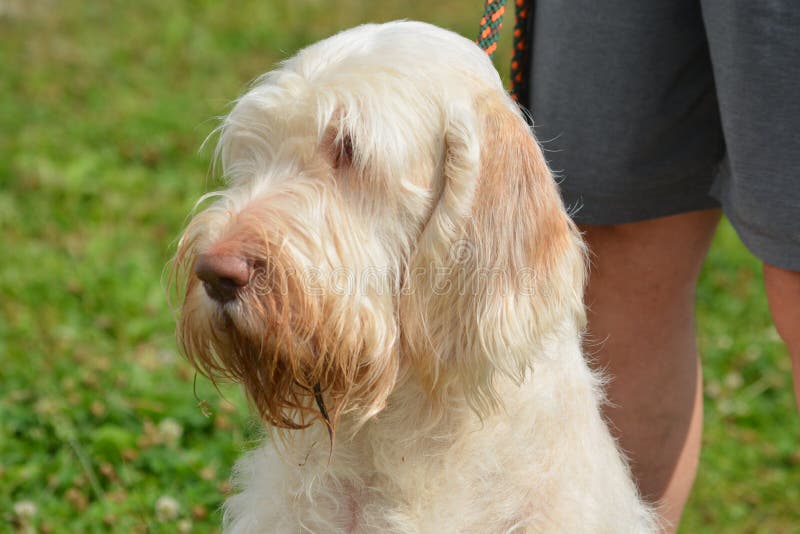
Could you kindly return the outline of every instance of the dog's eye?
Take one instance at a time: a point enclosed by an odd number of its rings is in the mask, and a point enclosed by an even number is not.
[[[338,169],[351,166],[353,158],[353,149],[352,140],[350,136],[346,134],[342,134],[336,141],[333,148],[333,164],[334,168]]]

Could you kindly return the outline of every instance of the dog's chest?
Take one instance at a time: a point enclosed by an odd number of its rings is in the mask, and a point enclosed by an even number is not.
[[[509,490],[514,483],[508,477],[509,470],[494,458],[497,441],[490,438],[497,435],[485,429],[480,431],[472,430],[468,439],[455,444],[440,435],[403,439],[395,432],[392,439],[383,439],[372,433],[365,433],[365,441],[354,447],[360,453],[346,458],[335,458],[322,491],[332,500],[330,509],[341,532],[355,533],[368,532],[432,532],[465,531],[458,526],[482,524],[486,515],[494,515],[496,521],[515,523],[520,517],[510,509],[518,507],[520,515],[525,506],[523,498],[509,497],[503,504],[503,513],[516,517],[503,520],[493,512],[491,493],[500,489]],[[525,493],[503,491],[521,497]],[[487,505],[476,505],[485,500]]]

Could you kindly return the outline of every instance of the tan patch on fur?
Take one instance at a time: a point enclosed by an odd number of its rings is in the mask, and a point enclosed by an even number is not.
[[[509,111],[506,104],[489,95],[480,107],[482,118],[481,177],[475,193],[472,231],[483,240],[491,239],[487,252],[487,260],[512,270],[527,267],[543,280],[548,278],[551,272],[575,244],[576,229],[565,213],[557,187],[540,149],[523,120]]]
[[[458,390],[478,412],[489,412],[501,402],[495,391],[494,378],[497,372],[520,382],[530,369],[540,340],[566,319],[573,316],[579,325],[583,322],[582,291],[585,268],[581,241],[577,230],[565,212],[556,186],[539,148],[522,117],[514,113],[499,96],[492,92],[478,98],[480,145],[479,169],[473,169],[469,121],[453,125],[447,154],[442,195],[420,239],[420,253],[411,261],[412,268],[428,269],[428,275],[401,304],[404,346],[410,362],[432,398],[432,406],[440,406],[451,393]],[[467,216],[458,203],[473,172],[477,182]],[[439,294],[429,287],[446,283],[460,289]],[[465,257],[452,253],[459,247],[467,247]]]

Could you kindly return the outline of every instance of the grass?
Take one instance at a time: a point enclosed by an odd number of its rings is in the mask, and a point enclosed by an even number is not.
[[[236,388],[223,388],[221,397],[206,381],[197,379],[175,350],[173,317],[161,287],[162,271],[195,199],[214,184],[208,174],[209,153],[196,151],[230,101],[256,76],[303,45],[358,22],[408,18],[427,20],[472,37],[482,2],[364,1],[235,2],[191,1],[32,2],[0,0],[0,301],[0,523],[22,532],[212,532],[220,522],[218,507],[229,488],[226,479],[234,458],[254,441],[257,431]],[[706,380],[706,433],[698,480],[685,517],[683,532],[792,532],[800,521],[800,455],[787,356],[769,322],[758,263],[745,251],[728,225],[721,227],[699,285],[698,317]],[[509,57],[506,39],[497,57]]]

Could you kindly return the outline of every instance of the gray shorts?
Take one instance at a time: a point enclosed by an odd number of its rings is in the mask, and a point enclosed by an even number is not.
[[[747,247],[759,258],[775,266],[800,271],[800,0],[537,0],[534,21],[530,105],[537,136],[559,180],[566,205],[573,210],[576,222],[587,224],[618,224],[721,206]]]

